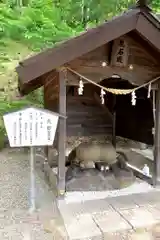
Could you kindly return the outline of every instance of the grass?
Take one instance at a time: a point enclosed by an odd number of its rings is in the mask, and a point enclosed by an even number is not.
[[[17,75],[15,69],[15,68],[18,64],[19,61],[27,57],[32,54],[34,54],[32,50],[27,46],[19,42],[13,41],[14,40],[9,40],[4,38],[0,40],[0,149],[2,149],[4,145],[4,141],[6,133],[5,130],[3,123],[3,114],[7,112],[17,110],[21,108],[23,108],[23,106],[30,105],[30,103],[29,99],[25,98],[21,100],[17,100],[16,97],[18,93],[17,88]]]
[[[17,85],[17,81],[16,80],[17,76],[15,70],[15,68],[20,60],[23,59],[32,53],[30,49],[26,46],[20,43],[10,40],[5,39],[1,39],[0,44],[0,73],[1,79],[0,84],[0,88],[6,88],[10,91],[5,91],[5,95],[9,94],[11,89],[16,89]],[[3,94],[0,93],[0,97],[2,97]],[[10,86],[10,89],[7,88]]]

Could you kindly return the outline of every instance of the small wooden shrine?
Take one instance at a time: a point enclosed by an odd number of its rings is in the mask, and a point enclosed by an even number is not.
[[[152,120],[147,125],[148,132],[143,139],[151,139],[150,144],[154,138],[154,172],[153,181],[155,185],[160,177],[160,72],[160,21],[153,14],[151,10],[145,5],[139,3],[133,8],[95,28],[89,29],[84,32],[79,36],[69,40],[53,48],[40,53],[19,63],[17,70],[19,81],[19,90],[22,95],[25,95],[44,85],[44,107],[67,117],[59,120],[57,147],[59,152],[58,159],[58,190],[62,195],[65,191],[65,162],[66,140],[68,136],[76,136],[78,137],[105,134],[113,134],[113,142],[115,145],[115,135],[117,131],[115,121],[115,110],[120,109],[117,118],[118,123],[124,108],[123,103],[131,106],[134,111],[139,90],[145,91],[140,97],[148,99],[148,104],[144,112],[143,103],[140,110],[142,117],[140,130],[146,124],[148,117]],[[137,130],[133,113],[132,120],[134,127],[134,134],[139,134],[139,138],[145,133]],[[156,102],[155,119],[153,118],[152,109],[152,101],[156,95]],[[130,119],[127,123],[122,120],[119,129],[125,133],[125,126],[129,126]],[[121,101],[123,107],[119,108]],[[117,97],[117,103],[115,108],[115,103]],[[141,117],[137,117],[138,121]],[[154,135],[151,131],[154,130]],[[149,111],[151,112],[149,117]]]

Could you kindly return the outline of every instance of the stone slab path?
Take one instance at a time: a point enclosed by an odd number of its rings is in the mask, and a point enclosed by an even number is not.
[[[101,200],[88,201],[79,203],[74,203],[66,204],[63,200],[59,201],[59,208],[64,220],[65,226],[69,236],[71,240],[88,239],[104,239],[108,240],[113,239],[137,239],[141,240],[156,239],[160,238],[160,192],[156,192],[152,191],[154,192],[139,194],[135,194],[126,196],[122,196],[115,198],[109,198]]]

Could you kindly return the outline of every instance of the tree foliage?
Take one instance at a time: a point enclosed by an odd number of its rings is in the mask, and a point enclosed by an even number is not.
[[[14,40],[23,42],[38,51],[54,44],[76,35],[80,33],[87,26],[93,26],[102,22],[125,10],[135,4],[135,0],[75,0],[29,0],[5,0],[0,2],[0,38],[10,38]],[[158,12],[160,9],[160,0],[152,0],[152,6],[154,10]]]

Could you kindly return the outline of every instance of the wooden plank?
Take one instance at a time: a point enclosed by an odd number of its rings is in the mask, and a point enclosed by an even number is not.
[[[94,98],[98,104],[101,108],[102,110],[103,108],[103,110],[108,116],[108,118],[109,116],[112,121],[113,117],[112,115],[106,106],[107,105],[102,105],[101,102],[101,100],[97,93],[95,91],[94,96]]]
[[[110,129],[112,130],[112,126],[110,125],[109,125],[105,127],[97,127],[99,126],[93,127],[94,126],[90,127],[81,127],[85,130],[84,131],[94,132],[98,133],[99,132],[107,131],[105,130]]]
[[[154,90],[158,90],[158,84],[157,83],[153,83],[151,86],[151,89]]]
[[[116,94],[114,97],[113,105],[114,103],[113,114],[113,119],[112,134],[112,143],[115,148],[116,148]]]
[[[46,100],[46,101],[50,101],[52,99],[56,96],[56,98],[59,94],[59,77],[57,72],[53,71],[51,71],[45,79],[44,77],[44,92]]]
[[[82,104],[82,101],[87,102],[85,101],[90,102],[92,102],[94,100],[90,97],[82,96],[67,96],[67,104],[69,102],[73,103],[71,102],[76,103],[74,102],[78,103],[77,102],[81,104]]]
[[[48,162],[49,151],[49,147],[47,146],[45,146],[44,149],[45,158],[45,162]],[[47,109],[47,99],[45,93],[45,85],[43,88],[43,94],[44,92],[43,97],[44,105],[44,109]]]
[[[68,115],[71,111],[71,113],[74,113],[74,111],[81,113],[82,111],[82,113],[85,112],[89,112],[87,113],[92,112],[90,113],[94,112],[94,114],[96,110],[97,113],[105,113],[106,115],[106,112],[102,110],[102,109],[95,106],[83,106],[83,105],[79,107],[74,106],[72,107],[67,107],[67,111]]]
[[[47,74],[45,79],[44,77],[44,95],[45,107],[50,110],[56,112],[58,111],[58,99],[57,95],[59,96],[59,77],[58,73],[55,73],[55,71],[52,73],[48,74],[48,77]],[[55,85],[55,83],[58,84],[58,88],[57,86],[56,91],[52,91]],[[52,96],[57,96],[53,99],[49,98]]]
[[[102,110],[98,109],[100,110],[94,109],[95,110],[90,112],[85,110],[85,107],[83,111],[78,111],[78,108],[76,112],[76,110],[72,111],[67,111],[67,116],[70,117],[74,117],[72,116],[77,117],[81,115],[85,115],[87,117],[93,118],[91,117],[95,116],[96,113],[97,117],[99,114],[99,117],[106,116],[106,112],[105,114]]]
[[[82,128],[79,128],[79,129],[67,129],[67,137],[74,137],[74,136],[86,136],[86,135],[84,135],[83,130]],[[88,135],[87,136],[88,136]]]
[[[155,128],[154,145],[154,160],[153,177],[153,184],[155,185],[158,183],[156,182],[160,180],[160,80],[158,83],[158,88],[156,96],[156,111]]]
[[[85,126],[91,126],[89,125],[93,126],[102,125],[107,125],[105,124],[110,125],[111,125],[113,124],[105,119],[95,119],[87,120],[87,118],[83,118],[81,117],[79,118],[71,119],[67,119],[67,125],[83,124],[87,125]]]
[[[58,154],[59,152],[58,159],[58,196],[63,196],[65,192],[65,159],[66,141],[66,119],[64,118],[60,118],[59,121],[58,143]],[[59,114],[66,116],[66,75],[65,71],[60,71],[59,74]]]
[[[103,124],[96,124],[98,125],[92,124],[87,124],[85,123],[80,125],[83,125],[81,126],[88,129],[92,129],[97,128],[95,129],[108,128],[108,127],[112,128],[112,125],[110,124],[105,123]]]
[[[67,135],[68,137],[79,136],[79,137],[84,136],[99,136],[112,135],[112,129],[109,129],[109,128],[104,131],[99,131],[95,132],[86,130],[81,128],[82,129],[77,129],[75,132],[75,129],[71,129],[73,130],[69,129],[67,132]]]
[[[159,54],[156,49],[153,48],[148,42],[144,40],[145,39],[141,37],[137,31],[133,31],[127,34],[130,40],[129,40],[131,48],[134,44],[134,47],[135,45],[137,50],[140,49],[143,51],[143,57],[149,60],[149,58],[151,62],[154,62],[155,66],[158,66],[159,62],[158,55],[159,57]],[[131,52],[132,55],[135,55],[134,53],[135,49],[135,47]],[[136,60],[141,56],[137,54],[136,55],[137,55]]]
[[[111,135],[112,134],[112,130],[108,128],[109,129],[106,129],[102,131],[91,131],[85,130],[83,131],[83,135],[81,136],[97,136],[101,135],[105,136],[109,134]]]
[[[146,17],[145,16],[141,14],[139,18],[138,19],[136,29],[143,38],[150,44],[160,52],[160,40],[159,42],[160,37],[160,33],[159,28],[155,27],[155,26],[152,22],[148,21],[146,21]],[[160,28],[160,23],[159,26]]]
[[[72,129],[73,127],[73,129],[77,128],[81,128],[82,126],[82,124],[76,124],[72,125],[67,125],[67,129]]]

